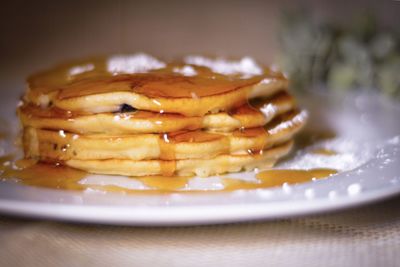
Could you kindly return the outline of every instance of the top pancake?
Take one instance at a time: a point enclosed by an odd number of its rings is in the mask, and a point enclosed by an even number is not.
[[[131,105],[135,109],[165,113],[177,113],[187,116],[202,116],[208,113],[215,113],[221,111],[226,111],[243,104],[250,98],[271,96],[276,92],[287,87],[288,82],[282,74],[259,66],[251,58],[244,58],[238,61],[230,61],[219,59],[212,59],[196,56],[185,57],[181,62],[166,63],[144,54],[98,58],[65,64],[32,76],[28,78],[28,92],[24,97],[24,101],[45,107],[53,106],[65,110],[98,113],[119,111],[123,104]]]

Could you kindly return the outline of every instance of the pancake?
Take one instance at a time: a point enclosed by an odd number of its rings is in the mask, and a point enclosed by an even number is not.
[[[53,131],[30,128],[26,128],[24,132],[24,142],[25,153],[28,157],[39,158],[49,158],[62,161],[73,159],[85,160],[96,159],[127,159],[136,160],[159,159],[165,160],[182,159],[193,159],[198,158],[209,159],[222,154],[246,154],[250,152],[263,150],[274,145],[289,141],[304,125],[308,116],[305,111],[292,111],[282,115],[264,127],[242,129],[226,133],[214,133],[202,131],[185,131],[172,133],[156,134],[110,135],[103,134],[87,135],[72,134],[62,131]]]
[[[305,124],[308,116],[306,111],[299,110],[294,99],[287,91],[288,82],[283,74],[261,66],[251,59],[230,60],[197,56],[188,56],[178,61],[166,62],[144,54],[101,57],[67,63],[29,77],[27,90],[17,111],[23,127],[23,144],[25,157],[44,162],[65,165],[92,173],[135,176],[159,175],[168,176],[186,176],[190,175],[207,176],[256,168],[263,169],[272,167],[278,159],[289,153],[293,143],[293,137]]]
[[[202,116],[206,114],[229,110],[244,104],[249,99],[259,97],[268,97],[281,90],[287,88],[288,81],[282,74],[260,66],[248,57],[238,61],[231,61],[219,59],[210,59],[202,57],[189,57],[180,62],[166,63],[152,57],[141,54],[137,55],[102,58],[66,64],[32,76],[28,78],[28,91],[24,98],[25,102],[45,107],[53,106],[64,110],[94,113],[117,112],[125,104],[139,110],[167,113],[177,113],[187,116]]]
[[[271,168],[278,159],[288,154],[294,143],[290,141],[281,145],[265,150],[261,153],[256,155],[221,155],[211,159],[188,159],[172,161],[154,160],[143,160],[139,161],[118,159],[96,160],[76,160],[76,159],[65,161],[64,164],[68,166],[86,171],[90,173],[115,175],[136,176],[162,175],[165,176],[187,176],[196,175],[202,177],[221,174],[229,172],[238,172],[244,170],[249,171],[257,168],[261,170]]]
[[[295,101],[285,90],[269,98],[252,100],[251,105],[246,104],[227,112],[222,112],[214,114],[209,114],[202,117],[187,117],[179,114],[163,113],[163,114],[139,110],[130,113],[128,108],[128,112],[94,114],[87,114],[83,113],[79,114],[59,109],[54,107],[50,108],[43,108],[30,104],[23,105],[18,110],[18,114],[22,123],[26,127],[31,127],[40,129],[59,130],[61,129],[68,132],[82,134],[92,134],[96,133],[111,134],[163,133],[185,130],[189,130],[204,129],[210,131],[227,132],[232,131],[241,127],[246,128],[251,128],[263,126],[277,116],[291,110],[295,107]]]

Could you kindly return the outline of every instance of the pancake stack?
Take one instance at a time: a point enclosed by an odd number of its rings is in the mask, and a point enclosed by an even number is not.
[[[249,57],[234,61],[196,56],[188,56],[179,61],[165,62],[145,54],[134,54],[90,59],[64,64],[28,77],[28,88],[18,109],[18,114],[23,127],[23,142],[25,157],[43,162],[65,165],[92,173],[133,176],[161,175],[166,176],[207,176],[244,170],[263,169],[271,168],[277,160],[290,152],[293,136],[305,125],[307,113],[297,108],[295,101],[287,91],[288,81],[282,74],[260,66]]]

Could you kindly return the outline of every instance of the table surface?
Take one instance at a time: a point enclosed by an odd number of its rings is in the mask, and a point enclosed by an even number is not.
[[[258,266],[262,265],[275,266],[325,266],[400,266],[400,196],[383,202],[343,211],[321,215],[274,221],[191,227],[136,227],[78,224],[6,217],[0,217],[0,266],[192,266]]]

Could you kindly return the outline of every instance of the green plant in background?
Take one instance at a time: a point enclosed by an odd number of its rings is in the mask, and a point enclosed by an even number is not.
[[[279,39],[282,50],[279,59],[283,69],[287,72],[292,81],[292,88],[299,90],[317,85],[333,90],[348,90],[358,88],[375,88],[389,95],[400,97],[400,38],[395,31],[383,30],[379,28],[374,17],[367,15],[360,16],[356,21],[346,28],[327,22],[316,22],[307,12],[297,12],[293,13],[284,13],[281,20],[281,26],[279,30]]]

